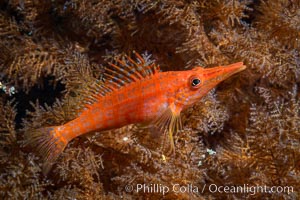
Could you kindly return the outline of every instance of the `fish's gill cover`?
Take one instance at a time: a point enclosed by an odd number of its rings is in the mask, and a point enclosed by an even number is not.
[[[299,54],[300,0],[218,0],[214,1],[180,0],[134,0],[130,1],[120,0],[55,0],[51,1],[33,0],[1,0],[0,8],[0,199],[7,199],[211,199],[299,199],[300,183],[300,113],[299,88],[300,58]],[[24,145],[24,134],[43,127],[61,125],[75,118],[81,108],[86,92],[104,76],[105,69],[114,58],[126,54],[133,58],[133,51],[147,55],[164,71],[189,69],[197,65],[206,67],[229,64],[242,61],[247,66],[247,70],[225,81],[195,105],[182,113],[183,130],[174,136],[175,144],[175,157],[162,156],[159,151],[161,142],[158,134],[142,127],[132,125],[104,132],[96,132],[74,139],[60,156],[50,175],[42,176],[42,164],[32,148]],[[257,186],[293,186],[293,192],[254,193],[213,193],[208,190],[200,191],[204,185]],[[158,184],[170,188],[169,193],[155,192],[127,192],[128,185],[136,186],[138,184]],[[171,191],[174,184],[199,188],[199,192],[181,192]],[[15,87],[16,94],[6,93],[8,88]]]

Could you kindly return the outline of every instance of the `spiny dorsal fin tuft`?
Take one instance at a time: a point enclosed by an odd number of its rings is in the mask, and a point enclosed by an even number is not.
[[[135,52],[134,53],[136,58],[135,60],[130,57],[126,55],[121,58],[117,59],[115,59],[115,63],[109,63],[110,66],[106,68],[105,75],[104,73],[105,84],[117,89],[125,85],[145,78],[151,76],[160,71],[159,66],[154,63],[154,60],[151,60],[151,55],[150,55],[146,53],[141,55]]]
[[[99,80],[88,86],[83,93],[83,97],[84,101],[82,105],[79,109],[80,110],[87,108],[92,104],[96,102],[101,98],[114,91],[126,85],[134,82],[141,81],[146,78],[152,76],[160,71],[159,66],[155,64],[154,60],[151,59],[151,54],[145,53],[141,55],[133,51],[135,57],[134,59],[126,55],[122,56],[118,58],[115,58],[113,62],[108,63],[109,65],[105,69],[103,80]]]

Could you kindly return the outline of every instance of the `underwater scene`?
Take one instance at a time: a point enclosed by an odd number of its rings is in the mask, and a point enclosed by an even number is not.
[[[300,199],[300,18],[300,0],[47,0],[0,0],[0,199],[16,200],[23,199],[63,199],[78,200],[159,199],[216,200],[246,199],[295,200]]]

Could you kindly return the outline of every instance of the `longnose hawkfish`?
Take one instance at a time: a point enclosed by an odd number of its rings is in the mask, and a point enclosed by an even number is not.
[[[221,66],[210,68],[204,68],[197,66],[191,70],[181,71],[173,71],[161,72],[158,65],[147,61],[146,57],[135,53],[136,58],[135,60],[127,56],[123,59],[117,59],[115,64],[110,63],[110,68],[107,68],[104,81],[90,92],[90,97],[95,101],[92,103],[86,103],[83,110],[79,113],[77,118],[62,125],[42,128],[36,130],[29,134],[29,143],[32,143],[44,160],[43,167],[43,173],[47,174],[58,157],[71,140],[81,135],[94,131],[106,130],[120,127],[130,124],[147,123],[156,127],[165,133],[170,140],[170,146],[174,150],[173,134],[181,127],[180,113],[198,101],[210,90],[222,81],[246,68],[241,61],[227,66]]]

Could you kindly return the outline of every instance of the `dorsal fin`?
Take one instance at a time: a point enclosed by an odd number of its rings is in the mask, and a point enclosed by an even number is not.
[[[136,59],[137,60],[135,60],[130,57],[126,55],[123,58],[114,60],[117,63],[109,63],[109,67],[106,67],[106,69],[104,75],[105,85],[112,87],[117,89],[125,85],[136,81],[141,80],[149,76],[151,76],[160,71],[159,66],[156,65],[153,60],[151,60],[149,55],[148,54],[144,54],[140,55],[138,53],[134,52]]]
[[[141,55],[135,52],[133,52],[135,55],[135,59],[132,58],[126,55],[120,58],[115,58],[114,62],[108,63],[109,65],[105,69],[103,80],[97,81],[90,85],[89,84],[89,88],[84,88],[83,97],[84,101],[82,105],[79,109],[88,108],[90,104],[91,104],[97,101],[101,98],[122,87],[128,84],[135,82],[140,81],[145,78],[150,77],[159,72],[160,70],[159,66],[155,64],[153,60],[151,59],[151,55],[145,53]]]

